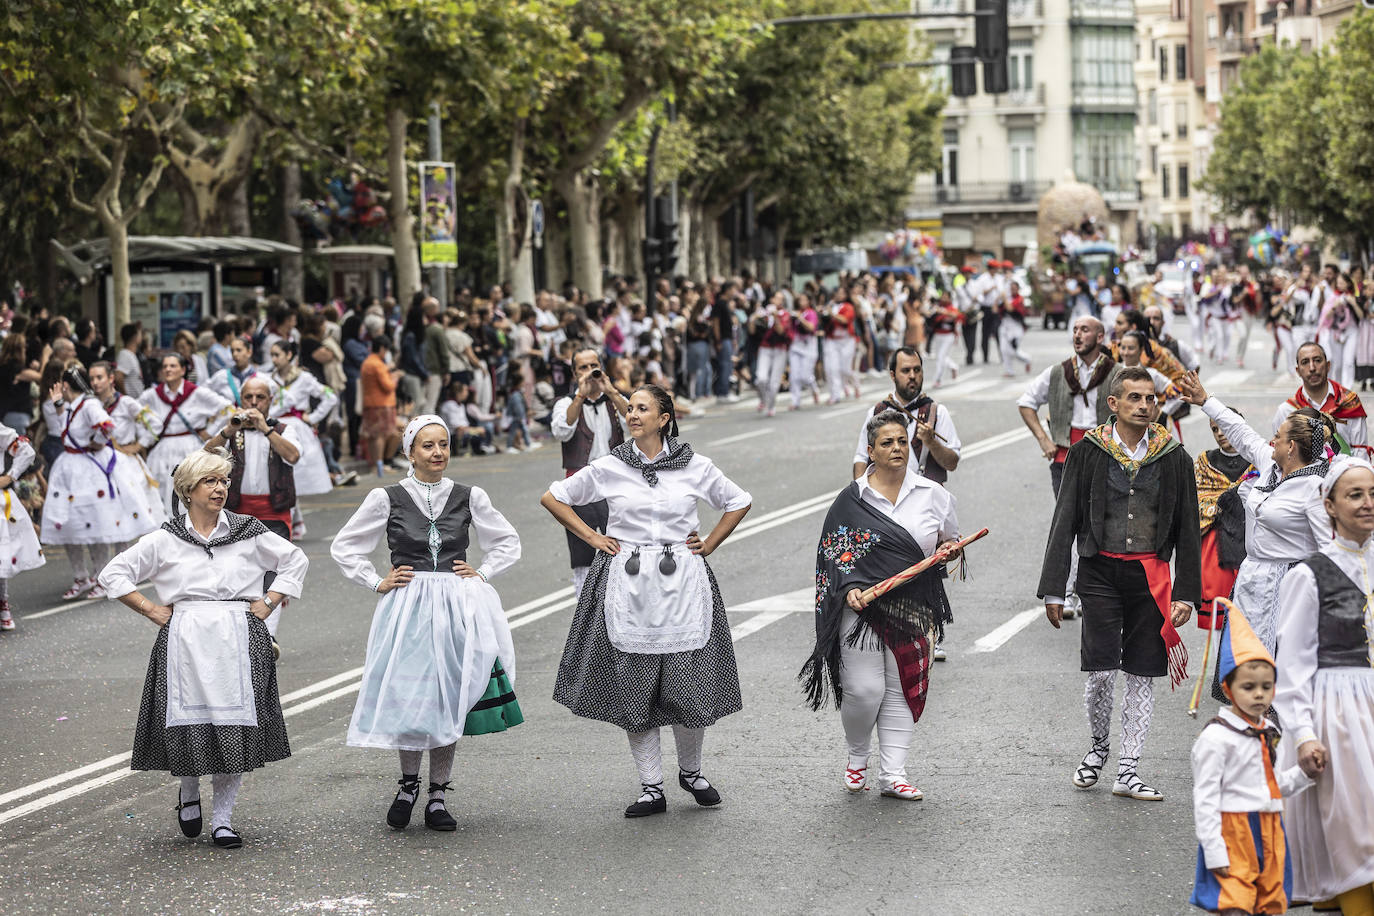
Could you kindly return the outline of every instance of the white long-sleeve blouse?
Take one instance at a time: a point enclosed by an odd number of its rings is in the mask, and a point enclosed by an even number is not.
[[[270,414],[272,418],[278,419],[297,410],[304,420],[312,426],[316,426],[326,418],[338,402],[338,395],[330,388],[324,385],[311,373],[301,369],[289,385],[274,373],[271,380],[278,386],[272,400]],[[318,400],[317,406],[312,410],[310,404],[312,397]]]
[[[377,573],[370,556],[384,536],[390,512],[390,500],[385,487],[378,487],[369,492],[361,505],[334,538],[331,547],[331,556],[350,581],[374,591],[383,577]],[[489,580],[511,566],[521,557],[521,545],[519,535],[506,519],[492,504],[489,496],[482,488],[475,486],[470,488],[469,503],[473,526],[483,556],[481,565],[474,568]],[[444,477],[430,497],[436,515],[442,512],[453,490],[453,480]],[[423,513],[427,512],[424,488],[412,478],[406,477],[399,482]]]

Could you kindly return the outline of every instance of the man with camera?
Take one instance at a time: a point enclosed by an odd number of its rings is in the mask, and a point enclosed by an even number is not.
[[[551,418],[551,433],[562,445],[563,467],[568,478],[625,441],[624,417],[629,404],[614,387],[602,367],[598,350],[585,347],[574,352],[572,361],[576,387],[571,396],[559,399],[555,404]],[[575,593],[579,593],[595,554],[593,548],[569,532],[568,541]],[[579,517],[594,530],[605,534],[608,518],[607,503],[603,500],[572,508]]]

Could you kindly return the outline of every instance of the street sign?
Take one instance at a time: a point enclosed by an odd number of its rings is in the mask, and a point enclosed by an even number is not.
[[[531,204],[531,224],[534,248],[542,248],[542,239],[545,228],[545,212],[541,199],[534,199]]]

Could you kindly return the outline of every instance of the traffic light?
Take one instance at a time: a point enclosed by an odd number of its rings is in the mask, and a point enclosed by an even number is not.
[[[991,94],[1002,94],[1009,91],[1008,57],[1004,56],[988,59],[983,62],[983,87],[985,92]]]
[[[977,93],[975,64],[976,50],[971,46],[955,46],[950,49],[950,60],[951,94],[956,97],[971,97]]]
[[[657,217],[655,233],[659,247],[657,268],[654,273],[660,276],[672,276],[676,271],[679,254],[680,239],[678,222],[673,199],[669,197],[658,198],[656,207]]]
[[[1008,0],[976,0],[976,13],[989,13],[993,15],[979,15],[975,20],[975,45],[977,58],[985,63],[999,59],[1005,61],[1009,48]]]
[[[663,248],[661,240],[650,233],[644,240],[642,244],[644,267],[646,274],[653,276],[661,275],[662,252]]]

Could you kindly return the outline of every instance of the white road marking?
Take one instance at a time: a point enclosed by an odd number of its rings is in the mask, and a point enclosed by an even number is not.
[[[1207,377],[1206,383],[1210,390],[1224,391],[1242,386],[1254,375],[1254,371],[1238,369],[1226,369]]]
[[[709,448],[726,445],[769,434],[775,431],[770,427],[766,427],[730,436],[707,443],[704,447]]]
[[[0,794],[0,805],[44,792],[83,776],[113,767],[121,767],[40,797],[0,813],[0,824],[7,823],[131,776],[136,772],[127,768],[132,754],[124,753]],[[811,609],[811,591],[809,587],[750,602],[727,609],[731,612],[756,612],[753,616],[732,628],[732,640],[737,641],[791,614]],[[282,696],[284,717],[292,717],[359,691],[361,680],[350,683],[291,706],[286,706],[290,701],[318,693],[361,674],[362,669],[354,668]],[[731,535],[734,540],[754,535],[805,516],[829,505],[834,494],[824,493],[746,521]],[[523,614],[509,623],[513,630],[575,605],[571,585],[511,609],[509,615]],[[978,641],[972,651],[993,651],[1026,626],[1041,609],[1036,608],[1022,613]],[[964,457],[984,454],[1030,435],[1027,429],[1008,431],[971,444],[964,451]],[[65,610],[72,605],[66,605],[52,611]]]
[[[1028,626],[1037,618],[1044,614],[1044,607],[1034,607],[1018,613],[1010,619],[976,641],[970,651],[972,653],[985,653],[995,651]]]
[[[107,597],[100,598],[89,598],[67,602],[38,612],[22,615],[20,619],[27,620],[33,620],[53,615],[77,608],[107,601],[113,602],[117,599]],[[145,584],[141,588],[151,587]]]
[[[984,379],[966,383],[962,382],[942,389],[940,391],[943,400],[958,399],[998,385],[1000,380],[994,379]]]
[[[857,400],[852,402],[848,402],[842,405],[835,406],[818,414],[820,419],[828,419],[853,413],[860,410],[866,411],[874,405]]]

